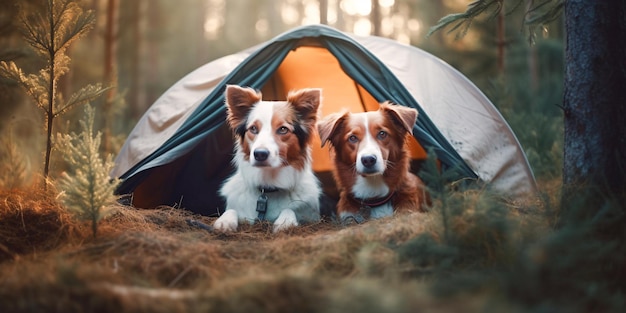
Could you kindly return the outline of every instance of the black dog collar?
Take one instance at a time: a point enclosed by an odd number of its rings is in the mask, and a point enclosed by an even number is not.
[[[395,195],[395,190],[394,192],[390,192],[390,193],[383,197],[371,198],[359,198],[353,197],[353,198],[361,207],[365,207],[374,208],[385,204],[391,200]]]

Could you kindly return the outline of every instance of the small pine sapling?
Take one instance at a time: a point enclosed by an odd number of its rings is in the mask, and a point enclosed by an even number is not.
[[[101,142],[101,132],[97,132],[94,137],[93,131],[95,115],[95,110],[88,104],[85,108],[85,118],[79,122],[82,130],[80,134],[72,133],[58,136],[58,144],[63,147],[63,154],[71,169],[70,173],[64,172],[59,181],[59,186],[63,193],[63,201],[66,207],[80,218],[92,221],[92,230],[94,239],[97,235],[97,229],[99,220],[111,212],[106,208],[118,198],[113,194],[119,182],[119,179],[111,179],[108,174],[114,165],[110,154],[103,160],[100,155],[99,150]]]
[[[0,76],[20,84],[30,96],[38,107],[44,111],[47,134],[47,144],[45,152],[44,171],[44,179],[48,178],[52,145],[53,123],[56,118],[76,106],[89,103],[107,90],[99,84],[86,86],[77,91],[64,101],[63,95],[57,91],[59,78],[69,72],[70,57],[66,53],[67,48],[74,42],[85,35],[95,24],[95,14],[92,10],[84,11],[79,4],[71,0],[47,0],[45,10],[29,15],[24,10],[18,19],[20,19],[23,36],[26,41],[47,65],[35,74],[27,74],[13,61],[0,61]]]

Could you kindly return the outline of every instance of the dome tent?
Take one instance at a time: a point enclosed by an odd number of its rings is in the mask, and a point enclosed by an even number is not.
[[[288,91],[301,88],[321,88],[323,97],[320,116],[346,109],[354,112],[376,110],[379,102],[388,101],[418,109],[419,114],[409,146],[413,160],[424,160],[426,150],[433,149],[443,170],[454,170],[457,179],[470,178],[486,184],[492,189],[514,199],[536,191],[534,177],[518,141],[508,125],[494,106],[475,85],[459,72],[441,60],[419,49],[375,36],[359,37],[347,34],[326,26],[312,25],[294,29],[258,46],[213,61],[195,70],[170,87],[146,112],[129,135],[116,160],[110,176],[122,178],[117,194],[132,194],[132,204],[139,207],[154,207],[160,205],[175,205],[206,215],[213,215],[224,209],[218,191],[225,178],[232,173],[233,138],[225,120],[224,90],[227,83],[260,89],[264,100],[284,100]],[[313,167],[322,182],[325,191],[331,193],[330,164],[327,148],[322,149],[318,138],[313,147]]]

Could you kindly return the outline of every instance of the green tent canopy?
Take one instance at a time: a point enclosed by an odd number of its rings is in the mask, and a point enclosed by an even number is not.
[[[116,193],[132,195],[132,204],[139,207],[155,207],[161,205],[172,205],[207,215],[219,214],[225,207],[217,192],[225,178],[232,173],[233,138],[225,120],[224,90],[227,84],[246,86],[262,91],[264,100],[284,100],[288,91],[299,88],[322,88],[322,116],[345,109],[356,111],[376,110],[379,102],[388,101],[418,109],[419,115],[413,130],[414,142],[409,143],[416,172],[429,149],[435,152],[442,169],[454,171],[457,179],[469,178],[514,199],[535,192],[535,181],[525,156],[511,129],[488,99],[463,75],[441,60],[417,48],[375,36],[357,37],[319,24],[294,29],[258,46],[213,61],[197,69],[177,82],[150,107],[132,131],[117,157],[111,176],[123,179]],[[313,166],[327,196],[336,197],[327,153],[316,141],[313,153]]]

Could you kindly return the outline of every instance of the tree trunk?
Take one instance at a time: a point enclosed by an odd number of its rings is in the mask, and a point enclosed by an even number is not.
[[[158,87],[158,79],[160,72],[160,62],[159,55],[160,49],[158,40],[155,32],[160,29],[165,21],[162,17],[160,1],[148,1],[147,14],[147,36],[149,36],[145,43],[145,48],[147,53],[145,66],[147,66],[145,79],[146,89],[146,102],[150,104],[154,103],[159,96],[161,91]]]
[[[48,52],[48,60],[49,64],[48,71],[49,78],[48,95],[48,107],[46,113],[47,141],[46,146],[44,166],[44,183],[43,181],[44,190],[47,190],[47,181],[49,174],[50,160],[52,149],[52,136],[53,124],[55,116],[56,87],[56,76],[55,69],[56,61],[55,28],[54,26],[57,21],[55,21],[53,13],[54,12],[53,3],[49,1],[48,6],[49,38],[51,38],[50,45]]]
[[[136,0],[131,2],[130,12],[132,17],[131,36],[134,43],[134,49],[131,49],[131,54],[129,68],[129,102],[132,119],[137,120],[142,116],[147,106],[146,102],[145,87],[143,72],[144,66],[143,58],[145,50],[144,46],[145,30],[145,19],[147,3],[145,0]]]
[[[320,16],[320,24],[327,25],[328,25],[328,0],[319,0]]]
[[[536,45],[532,44],[534,45],[530,45],[527,57],[528,63],[529,77],[529,81],[531,89],[531,95],[534,97],[536,94],[539,84],[539,79],[537,59],[537,50]],[[533,8],[534,4],[534,0],[527,0],[526,12],[528,12]]]
[[[626,1],[568,0],[565,4],[565,22],[566,34],[564,94],[564,151],[562,208],[566,210],[581,203],[574,203],[581,194],[586,194],[584,204],[592,204],[599,209],[607,198],[621,199],[622,206],[626,198],[626,114],[626,98],[625,93],[626,84]]]
[[[381,14],[380,5],[378,0],[372,0],[371,3],[371,12],[370,19],[372,26],[372,35],[377,36],[381,36],[382,34],[381,26],[382,20]]]
[[[103,109],[103,117],[104,121],[103,132],[103,149],[106,153],[111,152],[111,133],[113,116],[112,115],[112,107],[116,93],[117,77],[117,60],[116,56],[117,50],[117,31],[118,0],[108,0],[107,5],[106,24],[105,28],[104,45],[105,52],[104,55],[104,79],[107,84],[113,87],[106,92]]]
[[[502,1],[500,10],[498,14],[497,21],[496,29],[497,33],[497,63],[498,73],[503,77],[505,70],[505,48],[506,44],[505,31],[505,17],[504,4]]]

